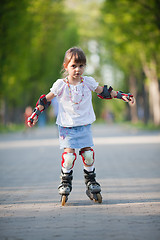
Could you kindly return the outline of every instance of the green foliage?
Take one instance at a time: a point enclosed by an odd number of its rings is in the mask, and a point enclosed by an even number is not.
[[[0,28],[0,36],[1,34],[0,43],[1,47],[0,54],[0,82],[1,86],[0,91],[0,97],[6,101],[11,106],[25,106],[29,104],[34,105],[36,100],[42,92],[47,93],[55,80],[59,77],[65,51],[70,47],[77,44],[78,40],[78,36],[75,25],[70,16],[64,13],[64,5],[63,1],[49,0],[36,0],[38,1],[30,0],[24,0],[20,1],[16,0],[1,1],[0,17],[1,15]]]
[[[123,79],[115,84],[114,89],[119,89],[127,92],[130,87],[129,77],[132,75],[136,78],[136,86],[138,94],[141,95],[144,90],[149,89],[151,80],[143,74],[143,70],[144,58],[146,64],[154,62],[158,79],[160,79],[160,8],[160,0],[135,0],[137,1],[125,0],[120,1],[116,0],[93,1],[83,0],[24,0],[1,0],[0,15],[0,103],[6,107],[5,112],[9,111],[14,112],[12,108],[19,108],[23,109],[28,105],[34,106],[37,99],[43,93],[47,93],[54,82],[59,78],[65,51],[71,47],[77,45],[83,48],[86,53],[88,58],[94,53],[88,48],[88,44],[91,40],[95,40],[98,44],[98,50],[96,53],[100,58],[100,62],[93,73],[93,77],[98,80],[102,78],[101,71],[102,65],[109,65],[123,73]],[[93,94],[93,103],[96,114],[98,118],[102,115],[103,110],[106,108],[114,112],[116,120],[123,118],[128,110],[125,103],[116,100],[110,101],[104,101],[97,99],[96,94]],[[148,96],[148,93],[144,95]]]
[[[0,134],[2,134],[14,132],[18,132],[18,131],[22,132],[22,130],[25,134],[25,130],[26,131],[28,130],[26,129],[25,128],[24,124],[9,124],[5,126],[0,124]]]
[[[123,90],[127,91],[131,88],[143,98],[144,90],[147,91],[150,87],[155,80],[160,79],[160,68],[159,70],[160,59],[160,0],[148,0],[150,1],[138,0],[134,1],[126,0],[119,1],[113,0],[105,0],[102,9],[102,24],[103,28],[102,43],[105,39],[105,47],[107,52],[107,56],[110,62],[124,73]],[[153,105],[151,105],[151,101],[149,99],[145,99],[144,107],[148,104],[147,101],[150,103],[150,109],[153,109]],[[147,98],[149,94],[146,91],[145,95]],[[133,77],[135,82],[130,82]],[[150,119],[152,114],[150,110]],[[158,95],[158,90],[155,94]],[[154,118],[156,114],[154,111]],[[149,75],[149,81],[147,80]],[[151,64],[154,63],[154,66]]]
[[[159,13],[160,1],[158,0],[151,0],[146,2],[142,0],[132,1],[128,0],[118,1],[106,0],[103,6],[102,11],[103,15],[102,19],[103,23],[104,34],[106,45],[111,57],[116,63],[126,74],[130,73],[131,69],[138,75],[140,74],[142,69],[141,64],[141,57],[144,53],[149,59],[154,55],[156,55],[157,60],[159,59],[160,41],[159,42],[160,36],[160,11]]]

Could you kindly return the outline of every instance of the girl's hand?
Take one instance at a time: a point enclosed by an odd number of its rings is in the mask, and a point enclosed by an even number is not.
[[[29,127],[33,127],[36,123],[38,121],[38,117],[35,115],[34,117],[32,116],[33,114],[28,118],[28,125]]]
[[[123,95],[122,97],[122,101],[123,100],[131,104],[134,104],[135,101],[133,95],[129,96],[130,95],[127,96]]]
[[[129,103],[133,104],[134,103],[134,99],[133,95],[129,94],[127,95],[129,96],[122,95],[121,99]],[[114,98],[117,96],[117,92],[112,90],[111,93],[111,97]]]
[[[118,99],[122,99],[122,100],[132,104],[134,103],[134,98],[132,94],[131,93],[127,93],[127,94],[121,91],[118,91],[117,94],[116,98]]]
[[[28,119],[28,125],[29,127],[33,127],[36,123],[38,120],[39,115],[44,111],[44,107],[40,105],[38,105],[34,110],[32,114]]]
[[[31,127],[32,127],[36,124],[37,120],[34,120],[34,118],[32,123],[28,117],[28,126]]]
[[[130,103],[133,104],[135,103],[135,101],[134,97],[130,97]]]

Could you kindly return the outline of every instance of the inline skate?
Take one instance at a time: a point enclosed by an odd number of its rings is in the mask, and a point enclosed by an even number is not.
[[[89,172],[88,171],[84,169],[84,175],[86,187],[87,189],[86,188],[86,193],[89,198],[95,202],[102,203],[102,197],[100,191],[101,193],[101,188],[99,183],[95,180],[96,175],[95,172],[95,168],[93,171]]]
[[[61,171],[61,174],[60,179],[61,177],[61,182],[58,188],[59,192],[59,193],[61,196],[61,202],[62,206],[64,206],[68,199],[68,197],[70,193],[72,190],[72,181],[73,177],[72,175],[73,171],[71,169],[70,173],[63,173],[62,169]]]

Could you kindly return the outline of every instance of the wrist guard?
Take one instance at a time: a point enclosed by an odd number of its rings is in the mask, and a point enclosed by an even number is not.
[[[33,111],[32,115],[29,117],[27,122],[30,122],[32,125],[35,120],[37,123],[39,115],[44,111],[44,109],[40,111],[38,107],[36,107]]]
[[[134,96],[130,93],[127,93],[127,94],[121,91],[117,91],[117,96],[114,98],[121,99],[124,101],[127,101],[121,98],[124,96],[126,96],[126,98],[130,101],[132,100],[130,99]]]
[[[112,99],[111,95],[110,94],[113,89],[111,86],[108,88],[107,89],[107,85],[104,85],[103,90],[103,92],[97,95],[99,98],[104,99]]]
[[[36,104],[36,108],[38,105],[42,105],[44,108],[45,109],[46,109],[50,106],[51,102],[52,101],[47,101],[46,96],[44,93],[43,96],[42,94]]]

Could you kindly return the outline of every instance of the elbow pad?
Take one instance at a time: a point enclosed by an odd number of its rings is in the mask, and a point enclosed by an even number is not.
[[[102,99],[111,99],[112,98],[110,94],[113,89],[111,86],[108,88],[107,89],[107,85],[104,85],[102,93],[98,94],[97,96]]]
[[[44,93],[43,96],[42,94],[37,102],[36,106],[41,105],[45,108],[43,109],[46,109],[50,106],[51,102],[52,101],[47,101],[46,96]]]

